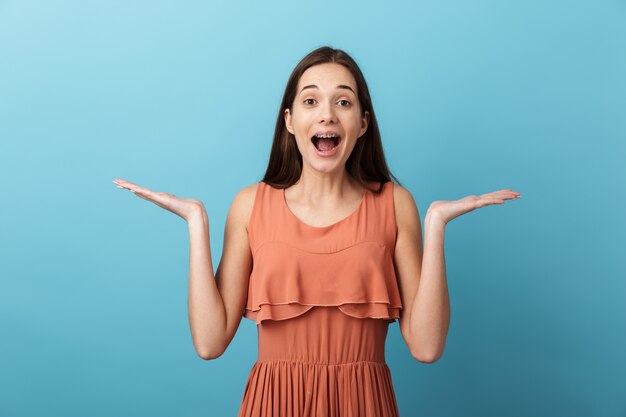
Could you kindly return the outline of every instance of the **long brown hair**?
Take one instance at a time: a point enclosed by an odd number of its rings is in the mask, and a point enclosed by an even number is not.
[[[264,182],[278,188],[286,188],[297,182],[301,175],[303,162],[294,137],[286,128],[284,117],[284,112],[287,108],[291,109],[296,95],[297,85],[302,75],[308,68],[318,64],[329,63],[341,64],[351,72],[357,84],[357,92],[362,116],[366,110],[370,113],[370,119],[368,127],[362,138],[358,140],[345,165],[348,173],[360,184],[367,189],[378,194],[382,189],[384,183],[394,179],[395,183],[400,184],[396,177],[391,174],[386,162],[382,145],[381,137],[365,78],[357,64],[344,50],[323,46],[307,54],[296,66],[288,79],[278,116],[268,166],[263,178]],[[370,188],[369,182],[380,182],[379,188],[374,190]]]

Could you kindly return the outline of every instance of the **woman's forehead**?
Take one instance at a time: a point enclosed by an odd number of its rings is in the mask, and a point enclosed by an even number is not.
[[[328,89],[333,90],[341,86],[349,86],[352,90],[356,92],[356,84],[354,78],[349,70],[342,65],[334,63],[325,63],[309,67],[302,75],[298,83],[298,94],[303,88],[308,87],[316,90],[313,86],[317,87],[317,89]]]

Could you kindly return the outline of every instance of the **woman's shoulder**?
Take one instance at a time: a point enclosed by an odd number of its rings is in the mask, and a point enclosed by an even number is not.
[[[239,220],[239,223],[247,226],[249,222],[258,188],[260,186],[260,182],[255,182],[240,189],[234,197],[230,209],[230,215]]]
[[[415,217],[419,220],[419,212],[414,199],[410,191],[398,184],[393,183],[393,189],[395,216],[399,227],[408,222],[411,223],[415,221]]]
[[[404,187],[391,181],[389,182],[393,188],[394,202],[402,204],[406,204],[409,200],[413,200],[412,193]]]
[[[254,200],[255,195],[258,188],[261,184],[261,181],[260,181],[248,185],[240,189],[237,194],[242,200]]]
[[[254,204],[254,200],[256,196],[258,188],[261,186],[261,182],[259,181],[246,186],[240,189],[235,196],[232,204],[233,208],[240,210],[246,210],[251,211]]]

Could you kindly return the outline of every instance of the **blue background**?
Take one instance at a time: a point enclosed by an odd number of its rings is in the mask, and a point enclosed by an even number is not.
[[[626,3],[622,1],[462,1],[371,3],[356,1],[281,2],[39,1],[0,1],[0,174],[2,178],[0,251],[0,416],[235,416],[257,348],[255,324],[245,318],[224,356],[205,362],[194,353],[187,317],[188,233],[184,220],[112,184],[118,176],[155,190],[202,200],[208,210],[214,267],[220,262],[225,217],[236,191],[260,179],[265,170],[278,109],[288,74],[306,53],[325,44],[346,50],[360,64],[370,88],[390,168],[415,198],[423,218],[430,202],[509,188],[520,192],[523,198],[471,212],[448,223],[445,246],[452,315],[445,355],[432,365],[414,361],[401,337],[397,323],[390,327],[386,353],[402,416],[626,416],[626,326],[624,249],[626,188]]]

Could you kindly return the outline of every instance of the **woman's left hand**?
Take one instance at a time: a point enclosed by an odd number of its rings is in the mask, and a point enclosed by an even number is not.
[[[427,216],[438,219],[446,224],[451,220],[463,214],[467,213],[484,206],[495,204],[504,204],[505,200],[517,199],[521,196],[520,193],[506,189],[484,194],[479,196],[471,195],[455,201],[448,201],[440,200],[432,202],[427,212]]]

